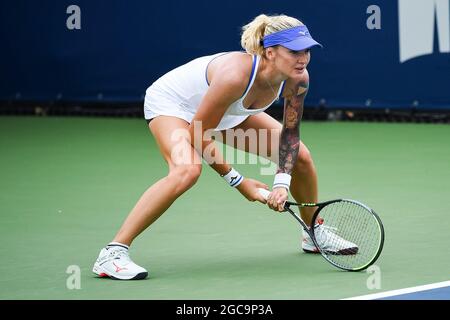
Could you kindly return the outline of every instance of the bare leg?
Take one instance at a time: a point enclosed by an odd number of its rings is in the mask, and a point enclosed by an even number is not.
[[[296,202],[302,203],[309,202],[318,202],[318,182],[316,170],[310,153],[306,146],[301,141],[299,156],[293,169],[290,191]],[[256,151],[258,155],[265,157],[273,162],[278,163],[278,150],[279,136],[283,125],[266,113],[261,113],[248,117],[243,123],[232,129],[241,129],[246,130],[251,129],[255,130],[266,129],[268,134],[267,139],[267,154],[261,154],[261,150]],[[315,208],[301,208],[301,216],[304,222],[311,225]],[[246,140],[244,151],[250,152],[254,152],[255,147],[251,148],[250,143],[256,143],[259,147],[260,141],[255,142]],[[235,147],[239,147],[236,140],[234,141],[225,141],[226,143]],[[271,135],[276,133],[277,137],[272,139]],[[272,140],[276,143],[270,145]],[[222,132],[225,138],[226,133]],[[257,138],[260,139],[259,133]]]
[[[296,202],[301,203],[311,202],[318,203],[318,180],[316,170],[311,156],[306,146],[301,142],[299,159],[296,163],[292,173],[292,179],[290,189],[290,191]],[[313,222],[312,219],[314,212],[317,208],[309,208],[305,207],[300,209],[302,219],[307,225],[311,226]]]
[[[172,140],[172,134],[175,130],[188,128],[188,123],[180,119],[173,117],[159,116],[151,121],[149,127],[157,142],[161,152],[169,167],[169,173],[166,177],[161,179],[146,190],[131,211],[113,240],[128,245],[130,245],[135,238],[161,216],[179,196],[195,184],[201,172],[201,158],[187,140],[182,139]],[[178,153],[178,159],[172,159],[171,155],[174,147],[183,151]]]

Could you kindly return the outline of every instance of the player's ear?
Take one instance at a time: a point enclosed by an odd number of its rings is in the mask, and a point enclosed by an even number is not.
[[[269,47],[265,49],[265,54],[267,59],[270,61],[274,60],[275,56],[275,48],[273,47]]]

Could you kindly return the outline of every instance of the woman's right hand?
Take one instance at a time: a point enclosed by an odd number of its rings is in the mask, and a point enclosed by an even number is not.
[[[266,199],[262,196],[258,190],[258,188],[262,188],[268,190],[269,190],[268,186],[265,184],[259,181],[253,179],[245,178],[243,180],[236,188],[247,200],[252,201],[258,201],[262,203],[266,204]]]

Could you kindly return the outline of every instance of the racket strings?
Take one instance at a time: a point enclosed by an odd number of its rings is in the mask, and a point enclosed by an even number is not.
[[[323,218],[323,224],[316,227],[314,231],[317,243],[321,248],[324,255],[330,262],[346,269],[357,269],[365,266],[372,262],[376,257],[379,251],[382,240],[379,223],[377,219],[369,209],[359,203],[348,200],[344,200],[326,205],[319,213],[319,218]]]

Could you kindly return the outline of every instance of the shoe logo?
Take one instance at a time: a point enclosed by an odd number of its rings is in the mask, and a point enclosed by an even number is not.
[[[299,31],[298,33],[304,36],[306,35],[306,31]]]
[[[116,271],[114,272],[118,272],[117,273],[123,270],[127,270],[128,269],[124,267],[124,268],[117,266],[113,261],[113,265],[116,267]]]

